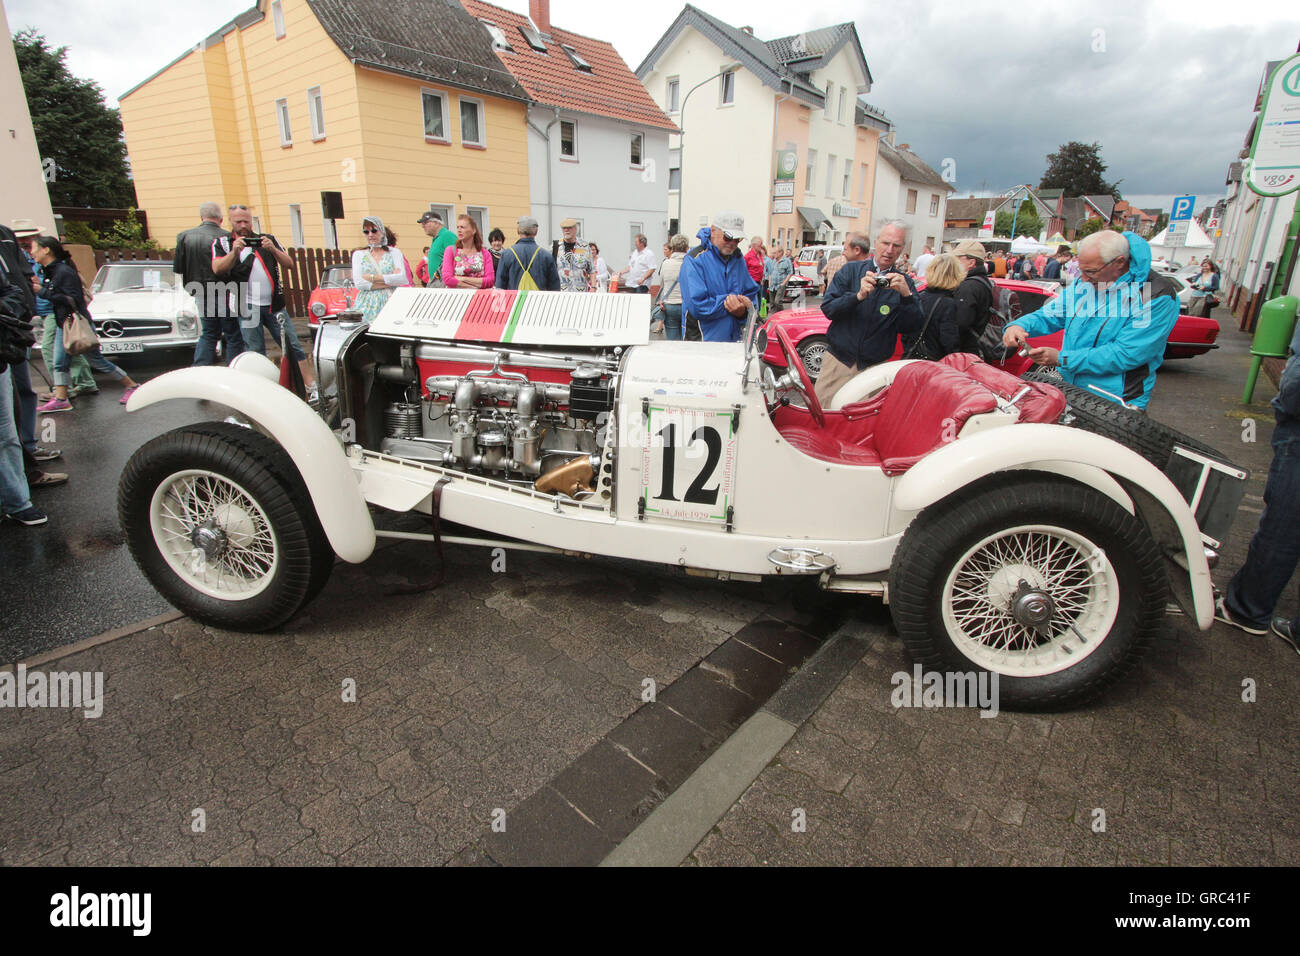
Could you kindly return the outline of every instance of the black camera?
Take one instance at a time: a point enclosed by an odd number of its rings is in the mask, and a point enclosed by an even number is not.
[[[889,274],[877,274],[874,279],[874,287],[878,289],[889,287],[891,279]]]
[[[268,238],[263,234],[253,234],[242,237],[246,247],[257,249],[261,247],[261,243],[264,238]]]

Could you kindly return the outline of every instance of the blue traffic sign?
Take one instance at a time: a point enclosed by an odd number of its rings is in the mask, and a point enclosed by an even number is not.
[[[1170,221],[1190,220],[1193,216],[1195,201],[1196,197],[1192,195],[1176,197],[1173,202],[1172,209],[1169,217]]]

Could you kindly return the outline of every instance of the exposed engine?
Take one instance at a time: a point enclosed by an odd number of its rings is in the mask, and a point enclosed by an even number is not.
[[[379,368],[381,378],[406,382],[405,396],[385,406],[383,452],[514,482],[526,482],[542,491],[573,496],[594,492],[594,477],[600,471],[606,419],[613,408],[618,360],[578,360],[554,355],[534,354],[535,368],[523,354],[497,353],[489,367],[465,369],[465,350],[422,346],[417,354],[404,349],[402,365]]]

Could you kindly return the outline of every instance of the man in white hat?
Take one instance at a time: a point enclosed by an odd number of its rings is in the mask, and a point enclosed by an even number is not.
[[[687,340],[720,341],[739,341],[748,309],[756,303],[761,290],[750,274],[739,246],[745,235],[743,216],[739,212],[725,211],[717,214],[713,220],[710,241],[704,241],[687,255],[679,272]]]

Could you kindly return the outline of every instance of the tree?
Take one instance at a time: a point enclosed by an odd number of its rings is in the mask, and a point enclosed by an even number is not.
[[[1036,238],[1042,230],[1044,225],[1032,200],[1027,198],[1021,202],[1018,214],[1014,220],[1015,231],[1017,235],[1025,235]],[[994,231],[995,235],[1016,237],[1011,235],[1013,223],[1013,213],[1003,211],[996,214]]]
[[[1157,218],[1156,222],[1153,229],[1153,235],[1158,233],[1166,228],[1168,224],[1169,218],[1168,214],[1162,212]]]
[[[1105,220],[1099,217],[1095,217],[1087,220],[1081,225],[1076,234],[1076,239],[1081,239],[1091,234],[1108,227]]]
[[[1047,168],[1039,185],[1040,189],[1062,189],[1066,198],[1073,198],[1086,195],[1110,195],[1120,199],[1117,184],[1105,181],[1102,175],[1108,167],[1100,157],[1100,143],[1088,145],[1073,141],[1059,147],[1057,151],[1046,156]]]
[[[53,206],[130,207],[136,204],[134,188],[128,173],[120,113],[105,104],[102,90],[96,82],[76,78],[66,66],[66,47],[51,48],[42,34],[30,28],[13,35],[14,47]]]

